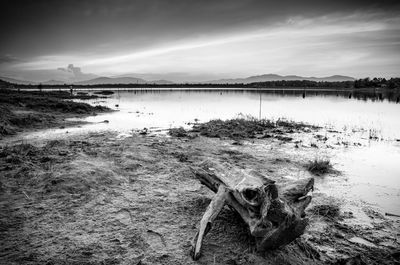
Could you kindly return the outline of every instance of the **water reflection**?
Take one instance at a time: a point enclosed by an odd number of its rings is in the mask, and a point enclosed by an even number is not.
[[[207,93],[215,93],[216,91],[221,94],[226,93],[237,93],[241,94],[246,93],[258,93],[284,96],[296,96],[304,98],[311,96],[321,96],[319,97],[332,96],[367,101],[385,101],[397,103],[400,103],[400,91],[398,90],[381,88],[355,89],[334,89],[318,88],[320,89],[312,88],[288,88],[284,89],[276,88],[210,88],[201,87],[197,88],[196,87],[190,88],[165,88],[161,87],[149,88],[118,88],[114,87],[108,88],[85,88],[80,87],[73,90],[75,93],[80,92],[90,92],[106,90],[113,91],[116,93],[125,92],[130,92],[134,94],[148,93],[153,94],[158,93],[162,93],[167,91],[174,92]],[[47,91],[70,91],[70,88],[46,88]],[[23,90],[38,90],[36,89],[20,89]]]
[[[278,95],[283,97],[290,96],[296,96],[304,98],[311,96],[317,96],[321,97],[330,96],[334,96],[344,98],[375,102],[376,101],[385,101],[399,103],[400,101],[400,91],[384,89],[349,90],[315,89],[275,89],[271,88],[259,89],[239,89],[229,88],[223,89],[219,88],[218,90],[210,88],[209,89],[203,88],[179,89],[168,88],[160,89],[124,89],[122,88],[118,89],[112,88],[103,90],[114,90],[116,93],[121,92],[131,92],[135,94],[148,93],[162,93],[166,91],[175,92],[180,91],[178,92],[197,93],[215,93],[217,90],[219,94],[226,93],[235,93],[239,94],[248,93],[258,93],[274,95]]]
[[[115,113],[109,113],[88,118],[87,120],[93,122],[100,122],[104,120],[109,120],[109,124],[93,125],[99,127],[111,127],[115,129],[128,131],[132,129],[139,129],[145,127],[159,127],[168,128],[172,126],[182,126],[197,119],[203,122],[216,118],[229,119],[242,114],[271,119],[285,118],[291,120],[323,126],[328,126],[337,130],[360,131],[366,132],[364,137],[372,137],[390,139],[400,139],[400,106],[385,96],[374,98],[372,94],[361,94],[353,93],[350,100],[349,92],[338,91],[278,90],[259,91],[227,90],[216,91],[212,90],[191,91],[173,90],[154,90],[148,91],[140,90],[124,91],[118,90],[108,98],[103,99],[89,100],[93,104],[104,104],[119,111]]]

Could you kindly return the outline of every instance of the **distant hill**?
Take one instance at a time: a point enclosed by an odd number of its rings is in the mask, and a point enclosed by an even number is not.
[[[322,78],[315,78],[315,81],[321,81],[332,82],[349,81],[355,81],[356,79],[352,77],[339,75],[335,75],[331,76]]]
[[[274,74],[266,74],[264,75],[252,76],[245,78],[225,79],[221,79],[202,82],[196,82],[194,81],[190,83],[217,84],[230,84],[241,83],[245,84],[257,82],[279,81],[283,80],[288,81],[298,80],[319,81],[333,82],[348,81],[354,81],[355,79],[351,77],[346,76],[336,75],[325,77],[318,78],[316,77],[304,77],[300,76],[292,75],[283,76]],[[117,77],[99,77],[83,81],[75,82],[72,84],[81,85],[92,85],[115,84],[174,84],[175,82],[163,79],[152,80],[150,81],[140,78],[128,76],[119,76]],[[36,85],[40,83],[44,85],[58,85],[71,84],[72,82],[56,80],[50,80],[42,82],[35,82],[31,81],[14,79],[15,78],[0,77],[4,81],[15,84],[30,85]],[[187,83],[186,81],[181,83]]]
[[[100,77],[98,78],[97,78],[80,82],[76,82],[73,84],[80,85],[91,85],[110,84],[173,84],[173,82],[166,80],[160,80],[148,81],[140,78],[130,77]]]
[[[65,82],[57,80],[50,80],[40,83],[43,85],[61,85],[68,84],[68,82]]]
[[[162,80],[146,81],[146,83],[153,84],[174,84],[174,82],[167,80],[163,80],[162,78]]]
[[[78,82],[74,82],[73,84],[80,85],[89,85],[112,84],[166,84],[173,84],[175,83],[168,80],[161,79],[159,80],[148,81],[140,78],[130,77],[99,77],[92,79]],[[0,77],[1,80],[14,84],[31,85],[36,85],[40,84],[45,85],[58,85],[71,84],[71,82],[62,81],[58,80],[50,80],[42,82],[36,82],[23,80],[13,79],[15,78]]]
[[[305,77],[293,75],[284,76],[273,74],[267,74],[263,75],[253,76],[245,78],[227,79],[212,80],[207,82],[202,82],[204,83],[221,84],[225,84],[244,83],[244,84],[257,82],[278,81],[284,80],[285,81],[301,80],[316,81],[336,82],[345,81],[354,81],[355,79],[351,77],[338,75],[333,75],[333,76],[317,78],[318,77]]]
[[[75,82],[74,84],[79,85],[91,85],[110,84],[142,84],[147,83],[147,81],[143,79],[131,77],[117,77],[113,78],[109,77],[99,77],[97,78],[79,82]]]
[[[150,83],[156,81],[163,80],[174,83],[196,83],[217,79],[222,77],[216,74],[192,74],[181,72],[169,72],[167,73],[128,73],[115,76],[109,76],[112,77],[131,77],[140,78],[146,80]]]
[[[11,83],[16,84],[28,85],[30,84],[34,85],[38,83],[37,82],[22,80],[20,80],[12,78],[4,77],[0,77],[1,80]]]

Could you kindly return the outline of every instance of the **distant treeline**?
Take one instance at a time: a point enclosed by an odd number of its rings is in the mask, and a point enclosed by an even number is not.
[[[272,81],[260,82],[252,83],[244,85],[245,87],[256,88],[268,87],[273,88],[353,88],[354,86],[354,82],[352,81],[329,82],[323,81],[296,80],[295,80],[283,80],[279,81]]]
[[[399,89],[400,87],[400,78],[392,78],[388,80],[384,78],[375,78],[371,79],[369,78],[365,78],[363,79],[359,79],[354,81],[354,88],[371,88],[382,87],[390,89]]]
[[[384,78],[366,78],[353,81],[339,81],[335,82],[300,80],[292,80],[270,81],[250,83],[246,84],[242,83],[229,84],[195,83],[161,84],[154,84],[150,83],[142,84],[107,84],[85,85],[73,85],[74,88],[250,88],[324,88],[347,89],[374,88],[400,89],[400,78],[392,78],[387,80]],[[0,87],[31,88],[69,88],[71,84],[57,85],[51,85],[47,84],[41,85],[27,85],[13,84],[0,80]]]
[[[393,78],[389,79],[381,78],[372,78],[374,79],[367,78],[351,81],[342,81],[336,82],[316,81],[300,80],[296,80],[284,81],[286,80],[278,81],[272,81],[252,83],[242,86],[247,87],[253,87],[260,88],[258,87],[285,88],[299,87],[304,88],[353,88],[357,89],[362,88],[379,88],[396,89],[400,89],[400,78]]]

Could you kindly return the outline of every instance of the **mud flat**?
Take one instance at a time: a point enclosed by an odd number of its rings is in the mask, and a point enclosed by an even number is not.
[[[280,122],[259,124],[255,121],[244,128],[255,126],[255,131],[233,132],[232,128],[241,128],[243,120],[219,121],[195,125],[193,131],[177,129],[171,131],[172,136],[148,133],[124,135],[108,132],[73,135],[67,135],[61,139],[48,141],[44,140],[16,145],[2,145],[0,151],[0,263],[5,264],[397,264],[400,258],[399,243],[400,224],[398,218],[388,218],[368,205],[359,202],[345,201],[329,196],[318,190],[317,183],[313,200],[307,211],[310,223],[304,235],[285,247],[260,255],[255,253],[255,244],[240,216],[227,207],[222,211],[204,242],[201,258],[195,262],[190,257],[190,241],[197,231],[200,219],[214,194],[196,179],[189,167],[207,159],[223,163],[229,163],[237,167],[254,169],[280,180],[314,176],[307,169],[307,165],[314,157],[315,147],[297,139],[305,134],[314,136],[320,128],[305,125]],[[342,173],[330,169],[323,178],[340,178]],[[319,137],[318,148],[327,148],[324,137]]]

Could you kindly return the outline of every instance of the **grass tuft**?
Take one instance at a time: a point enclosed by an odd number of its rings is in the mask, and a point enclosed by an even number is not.
[[[182,127],[178,127],[180,128],[173,128],[169,129],[168,134],[173,137],[179,137],[177,138],[183,137],[187,137],[188,135],[187,131]]]
[[[306,165],[307,170],[313,174],[318,176],[323,175],[332,171],[333,169],[333,167],[329,159],[317,159],[317,158],[312,161],[309,161]]]

